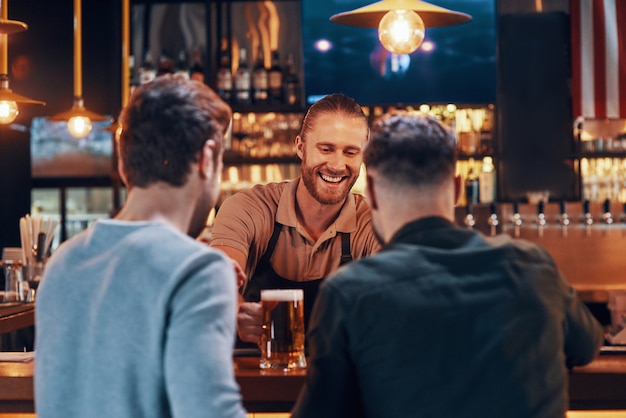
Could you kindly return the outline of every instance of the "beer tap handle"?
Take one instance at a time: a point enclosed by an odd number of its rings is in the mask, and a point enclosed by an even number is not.
[[[561,200],[559,205],[560,207],[560,221],[562,228],[562,236],[565,237],[567,236],[567,227],[569,226],[570,222],[569,217],[567,213],[567,203],[565,200]]]
[[[611,213],[611,204],[610,199],[607,198],[603,203],[603,211],[601,219],[601,222],[607,226],[607,228],[603,231],[605,235],[609,235],[610,233],[611,228],[609,228],[613,223],[614,222],[613,217]]]
[[[605,224],[610,225],[613,223],[613,218],[610,209],[611,206],[610,199],[607,198],[604,202],[603,205],[603,211],[602,220]]]
[[[475,224],[475,220],[473,215],[473,211],[472,204],[468,203],[465,208],[466,208],[466,215],[464,221],[465,224],[468,229],[473,229],[473,228]]]
[[[591,226],[593,223],[593,218],[590,211],[590,201],[586,199],[583,203],[583,207],[584,219],[586,225]]]
[[[619,217],[621,225],[622,237],[626,237],[626,201],[622,206],[622,211]]]
[[[586,235],[590,235],[591,229],[592,224],[593,226],[593,218],[590,212],[590,204],[589,200],[585,200],[583,203],[583,209],[584,217],[583,221],[585,226]]]
[[[497,214],[497,209],[496,204],[497,203],[493,202],[490,205],[490,215],[488,219],[488,223],[490,227],[490,235],[494,237],[497,233],[497,227],[499,223],[498,217]]]
[[[537,206],[537,216],[538,234],[540,237],[543,236],[543,228],[545,227],[546,223],[544,208],[545,204],[543,200],[540,200]]]
[[[520,235],[520,229],[522,225],[522,218],[519,212],[519,204],[516,200],[513,203],[513,217],[514,233],[514,237],[519,237]]]

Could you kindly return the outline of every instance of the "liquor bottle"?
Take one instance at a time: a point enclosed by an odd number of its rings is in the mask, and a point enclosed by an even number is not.
[[[475,204],[480,201],[479,196],[479,178],[475,171],[475,167],[474,160],[470,158],[468,162],[469,166],[469,169],[467,177],[465,180],[465,189],[466,205]]]
[[[200,51],[196,49],[192,52],[193,61],[192,65],[189,71],[191,79],[196,80],[203,82],[205,81],[204,68],[202,62]]]
[[[287,54],[286,69],[284,79],[284,88],[283,95],[285,103],[289,105],[295,105],[300,104],[300,85],[299,78],[296,72],[295,65],[294,57],[292,53]]]
[[[230,54],[228,48],[223,48],[220,53],[219,68],[218,66],[216,77],[216,88],[217,92],[224,101],[231,104],[233,97],[233,77],[230,58]]]
[[[283,97],[282,93],[283,85],[283,71],[280,62],[280,55],[278,50],[273,50],[271,54],[272,59],[271,62],[271,66],[268,72],[269,102],[273,104],[283,104]]]
[[[252,72],[252,99],[255,104],[260,104],[268,102],[268,72],[264,64],[263,49],[259,48],[258,56]]]
[[[492,157],[488,156],[485,156],[482,161],[481,171],[479,175],[479,183],[480,187],[479,194],[481,203],[490,203],[494,202],[496,195],[496,173]]]
[[[247,52],[245,48],[241,48],[240,51],[239,64],[235,74],[234,84],[235,90],[235,103],[241,105],[249,105],[251,102],[250,92],[251,82],[251,75],[249,66],[247,60]]]
[[[149,82],[153,80],[156,76],[156,69],[154,66],[149,49],[144,55],[144,59],[141,65],[138,70],[139,84],[144,84]]]
[[[179,53],[177,61],[175,67],[175,74],[177,74],[188,79],[190,78],[188,61],[186,52],[183,48]]]

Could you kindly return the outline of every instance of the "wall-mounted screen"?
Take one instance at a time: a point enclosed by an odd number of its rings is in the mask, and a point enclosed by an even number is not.
[[[495,0],[439,0],[429,2],[435,5],[471,15],[472,21],[460,25],[426,29],[425,40],[418,50],[408,55],[394,55],[383,49],[379,42],[376,29],[360,28],[336,24],[329,21],[330,16],[367,5],[372,1],[354,0],[302,0],[302,25],[303,37],[305,92],[308,104],[312,103],[325,94],[341,92],[353,97],[362,105],[378,105],[455,103],[470,105],[495,103],[496,93],[496,11]]]
[[[112,131],[104,129],[111,125],[109,121],[101,122],[93,122],[93,129],[86,138],[78,139],[71,136],[67,128],[67,122],[53,122],[43,117],[34,117],[32,121],[30,130],[31,138],[31,160],[33,177],[86,177],[107,176],[111,175],[113,168],[112,160],[113,150]]]

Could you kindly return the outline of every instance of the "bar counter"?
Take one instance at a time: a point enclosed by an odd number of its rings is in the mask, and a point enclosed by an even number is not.
[[[575,410],[626,410],[626,354],[602,354],[588,366],[574,368],[570,374],[570,409]],[[261,371],[258,367],[258,357],[235,357],[235,375],[241,389],[246,409],[250,412],[289,412],[305,380],[305,371],[287,373]],[[34,412],[34,401],[33,378],[34,361],[27,362],[0,362],[0,413],[13,412]]]
[[[34,303],[25,303],[0,303],[0,334],[7,333],[34,325],[35,319],[35,307]]]

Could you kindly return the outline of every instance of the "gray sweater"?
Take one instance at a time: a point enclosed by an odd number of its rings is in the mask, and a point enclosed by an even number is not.
[[[238,386],[235,380],[232,357],[236,312],[236,282],[232,265],[223,254],[184,235],[164,223],[103,220],[61,245],[49,261],[37,296],[35,385],[37,417],[41,418],[56,417],[70,418],[107,417],[123,418],[196,417],[245,417]]]

